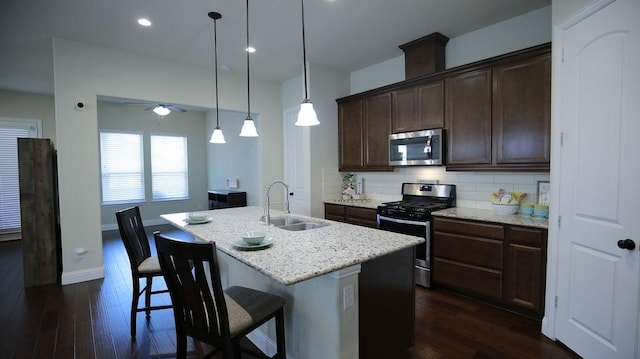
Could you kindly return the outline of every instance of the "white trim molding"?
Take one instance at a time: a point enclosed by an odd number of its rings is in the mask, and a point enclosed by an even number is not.
[[[105,276],[104,267],[103,266],[99,267],[86,269],[70,272],[62,272],[61,284],[65,285],[83,282],[98,279],[104,278]]]

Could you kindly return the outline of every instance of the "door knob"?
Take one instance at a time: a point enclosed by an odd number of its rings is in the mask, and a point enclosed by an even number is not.
[[[289,196],[293,196],[294,194],[294,192],[290,192],[289,195]]]
[[[618,247],[622,249],[632,250],[636,248],[635,242],[631,239],[626,239],[624,240],[619,240],[617,243]]]

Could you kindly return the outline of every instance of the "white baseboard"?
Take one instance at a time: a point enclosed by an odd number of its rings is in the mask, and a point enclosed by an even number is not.
[[[157,218],[159,219],[145,220],[144,221],[145,228],[147,226],[151,226],[168,224],[169,222],[161,218]],[[118,228],[117,223],[112,223],[110,224],[104,224],[101,226],[101,230],[104,231],[114,230],[118,230]]]
[[[546,336],[550,339],[552,340],[556,340],[554,333],[549,325],[549,322],[545,316],[542,320],[541,329],[541,333]]]
[[[64,285],[72,284],[92,280],[97,279],[104,278],[105,274],[103,266],[99,267],[81,270],[70,272],[63,272],[61,278],[61,284]]]
[[[264,352],[267,356],[271,357],[275,355],[277,349],[276,344],[273,340],[266,335],[259,328],[253,331],[247,335],[247,338],[251,340],[255,346]],[[287,352],[286,357],[290,359],[296,359]]]

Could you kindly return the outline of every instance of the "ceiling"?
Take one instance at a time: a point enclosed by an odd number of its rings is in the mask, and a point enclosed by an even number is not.
[[[245,1],[238,0],[1,0],[0,8],[0,89],[53,94],[52,38],[64,38],[101,46],[149,55],[171,61],[213,68],[213,21],[206,15],[210,11],[221,12],[222,18],[217,22],[218,60],[222,70],[246,74],[246,55],[244,51],[246,39]],[[308,61],[327,68],[348,72],[399,56],[403,53],[397,46],[437,31],[451,38],[551,4],[549,0],[305,0],[305,22]],[[250,42],[257,50],[251,57],[251,76],[267,80],[284,81],[302,73],[301,0],[249,0]],[[137,17],[146,17],[154,24],[144,29],[136,23]]]

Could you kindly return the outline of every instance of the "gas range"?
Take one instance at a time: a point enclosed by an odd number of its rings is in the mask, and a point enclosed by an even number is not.
[[[418,285],[429,287],[431,275],[430,270],[430,256],[431,246],[430,242],[432,217],[431,212],[455,206],[455,185],[450,185],[410,183],[402,183],[402,201],[384,203],[377,208],[377,227],[383,230],[417,236],[425,238],[425,242],[416,246],[415,274],[415,280]]]
[[[411,220],[424,221],[431,219],[431,212],[451,207],[450,205],[442,203],[419,203],[400,201],[394,202],[382,203],[382,205],[378,207],[378,214],[389,217]]]
[[[402,193],[403,197],[401,201],[383,203],[377,210],[378,214],[387,217],[409,220],[422,221],[430,220],[432,211],[453,207],[455,204],[455,185],[437,184],[403,183],[402,188]]]

